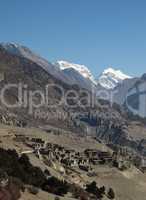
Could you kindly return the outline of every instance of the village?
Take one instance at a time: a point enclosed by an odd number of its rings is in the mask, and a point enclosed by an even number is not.
[[[23,148],[20,148],[18,153],[21,154],[33,155],[48,166],[51,167],[56,163],[65,169],[68,168],[80,169],[80,170],[88,172],[93,172],[96,165],[97,166],[102,166],[115,167],[119,170],[123,171],[131,168],[131,165],[133,165],[143,172],[146,172],[146,159],[145,155],[138,154],[130,149],[125,148],[127,147],[115,146],[110,144],[108,148],[96,148],[96,144],[93,148],[91,146],[80,150],[72,146],[65,147],[65,145],[60,143],[58,144],[54,141],[49,141],[47,138],[51,135],[57,134],[56,138],[63,135],[55,130],[50,129],[50,130],[46,132],[47,137],[45,138],[41,137],[40,135],[34,134],[31,135],[29,134],[17,131],[10,131],[7,136],[1,136],[7,139],[11,139],[16,142],[16,146],[21,146],[23,143]],[[68,133],[63,133],[66,135]]]
[[[74,184],[81,188],[85,190],[87,185],[95,181],[99,187],[105,186],[107,190],[111,187],[113,188],[117,196],[122,195],[122,192],[119,185],[123,183],[124,191],[126,191],[126,195],[130,194],[126,186],[127,182],[129,185],[133,180],[137,180],[137,174],[140,174],[140,181],[145,180],[145,157],[137,154],[129,149],[120,146],[108,145],[90,136],[86,137],[81,137],[65,132],[58,132],[57,128],[52,130],[49,126],[50,129],[46,131],[42,131],[39,129],[15,128],[13,127],[9,129],[7,126],[3,126],[0,130],[1,133],[0,138],[0,148],[9,150],[10,149],[15,149],[19,156],[20,157],[26,155],[29,159],[33,166],[40,168],[44,173],[47,178],[51,179],[52,177],[56,177],[57,179],[62,181],[66,181],[70,184]],[[115,183],[115,179],[119,180],[119,184]],[[133,187],[131,184],[131,190]],[[71,197],[71,194],[68,195]]]
[[[89,148],[91,149],[85,149],[85,150],[81,152],[77,151],[76,150],[71,148],[67,148],[61,145],[56,144],[45,141],[41,138],[33,137],[28,137],[21,134],[17,134],[14,139],[18,142],[23,142],[29,149],[30,150],[22,151],[21,154],[33,154],[47,165],[50,167],[55,163],[59,163],[60,166],[64,167],[64,169],[69,168],[78,168],[81,170],[88,172],[93,172],[94,170],[94,166],[105,166],[107,165],[111,167],[115,167],[120,170],[125,170],[130,168],[132,163],[131,160],[131,156],[122,151],[103,150],[99,149]]]

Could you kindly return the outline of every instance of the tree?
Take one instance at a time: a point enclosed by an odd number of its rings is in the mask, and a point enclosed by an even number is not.
[[[67,182],[66,181],[62,181],[56,178],[56,177],[52,177],[50,178],[43,184],[42,189],[48,192],[55,194],[59,196],[63,196],[63,195],[67,194],[68,190],[69,190],[69,186]]]
[[[99,190],[101,194],[105,194],[105,189],[106,191],[105,186],[101,186],[103,187],[99,188]]]
[[[108,192],[108,198],[110,199],[114,199],[115,198],[115,194],[112,188],[110,188]]]
[[[29,161],[29,159],[27,155],[25,154],[24,154],[19,158],[19,161],[22,165],[26,166],[30,164]]]
[[[98,188],[95,181],[94,180],[91,184],[87,185],[86,186],[86,190],[87,192],[92,194],[96,196],[98,199],[102,199],[103,195],[103,192],[104,188],[100,189]]]
[[[35,167],[30,163],[29,159],[26,155],[22,155],[19,159],[19,157],[16,151],[12,150],[7,150],[0,148],[0,166],[2,170],[6,170],[4,171],[9,175],[7,176],[15,177],[21,180],[23,183],[39,187],[41,187],[41,185],[43,185],[46,180],[45,174],[44,174],[40,168],[36,167]]]
[[[97,190],[96,182],[94,181],[90,184],[86,185],[86,191],[93,194],[96,194]]]

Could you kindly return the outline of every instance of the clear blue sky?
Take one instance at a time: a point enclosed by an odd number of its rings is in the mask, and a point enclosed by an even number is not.
[[[133,75],[140,75],[146,71],[146,0],[0,0],[0,42],[17,42],[25,45],[31,48],[44,57],[51,61],[63,59],[77,63],[87,65],[96,77],[101,71],[109,66],[122,69],[126,73]]]

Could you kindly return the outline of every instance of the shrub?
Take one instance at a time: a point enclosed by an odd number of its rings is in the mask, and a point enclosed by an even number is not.
[[[92,194],[96,194],[97,190],[96,182],[94,181],[90,184],[86,185],[86,191]]]
[[[68,190],[69,190],[69,186],[67,182],[66,181],[62,181],[56,178],[56,177],[52,177],[48,179],[44,184],[42,188],[46,191],[60,196],[65,196],[63,195],[67,194]]]
[[[102,194],[105,194],[105,189],[106,191],[105,186],[101,186],[103,187],[99,188],[99,192]]]
[[[0,191],[5,191],[5,195],[4,193],[5,199],[9,198],[8,199],[16,200],[20,199],[21,195],[21,192],[23,184],[20,183],[22,182],[17,179],[11,177],[10,179],[9,177],[9,182],[7,186]],[[8,196],[10,197],[7,197]]]
[[[15,150],[5,150],[0,148],[0,165],[1,169],[5,171],[10,176],[15,177],[21,180],[23,183],[36,186],[39,187],[41,187],[46,180],[46,178],[44,174],[40,168],[36,167],[35,167],[30,163],[29,159],[26,155],[22,155],[20,158]]]
[[[50,176],[50,173],[48,169],[45,169],[44,173],[49,176]]]
[[[73,198],[82,200],[86,200],[89,199],[89,193],[88,193],[83,189],[77,185],[73,184],[71,184],[69,188],[69,192],[72,193]]]
[[[112,188],[110,188],[108,192],[108,198],[110,199],[114,199],[115,198],[115,194]]]
[[[55,197],[54,200],[60,200],[60,198],[59,197]]]
[[[39,190],[39,189],[33,186],[32,186],[28,188],[28,190],[31,194],[35,195],[38,194]]]
[[[15,185],[23,192],[25,192],[25,187],[23,183],[19,178],[11,177],[9,179],[10,183],[11,182]]]
[[[104,196],[103,195],[104,188],[100,189],[102,188],[99,189],[97,186],[95,181],[94,181],[90,184],[86,185],[86,190],[87,192],[92,194],[96,196],[98,198],[96,199],[100,199]]]

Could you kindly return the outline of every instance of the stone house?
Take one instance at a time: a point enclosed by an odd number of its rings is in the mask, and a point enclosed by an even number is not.
[[[75,157],[76,153],[75,150],[70,149],[66,149],[65,152],[65,154],[66,156],[72,158],[70,157]]]
[[[15,134],[15,141],[20,142],[25,142],[29,140],[29,137],[27,137],[23,134]]]
[[[140,169],[141,169],[144,174],[146,171],[146,158],[142,158],[141,161]]]
[[[98,155],[99,151],[96,149],[86,149],[84,152],[85,155],[89,158],[94,158],[98,157]]]
[[[73,167],[78,167],[78,159],[73,158],[71,159],[70,160],[70,166]]]
[[[89,166],[89,159],[88,158],[84,156],[85,157],[82,157],[78,158],[78,165],[87,166]]]
[[[113,160],[112,156],[109,152],[105,151],[100,151],[98,154],[99,161],[100,160],[104,160],[106,162],[111,162]]]
[[[140,145],[139,143],[138,149],[144,157],[145,155],[146,157],[146,140],[144,138],[142,141],[141,139]]]
[[[32,147],[35,149],[45,149],[47,147],[47,143],[41,139],[39,138],[33,138],[31,139]]]

